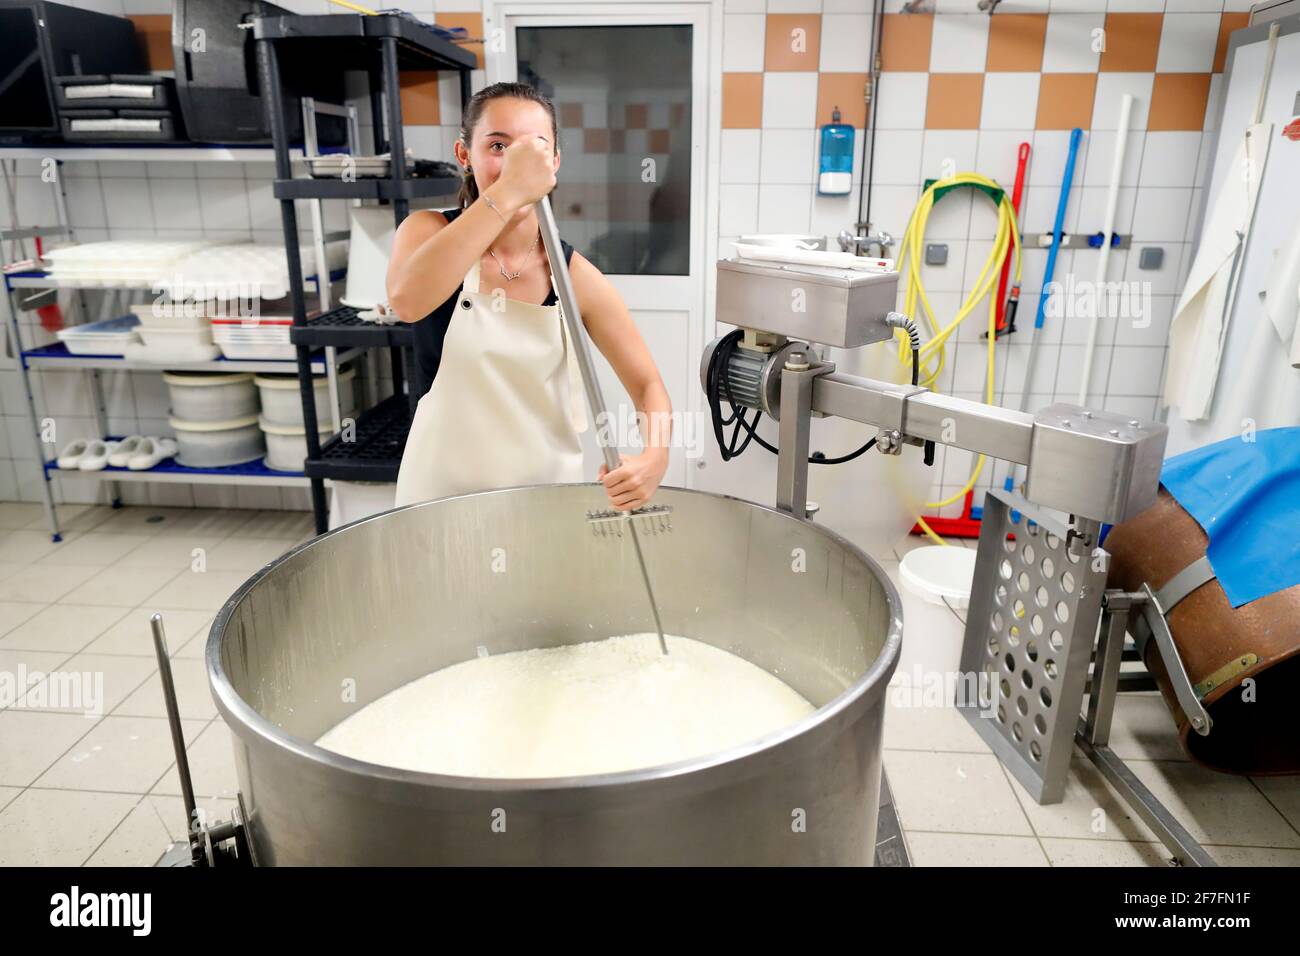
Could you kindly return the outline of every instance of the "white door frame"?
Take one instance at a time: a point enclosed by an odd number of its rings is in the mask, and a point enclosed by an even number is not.
[[[705,425],[707,412],[695,369],[715,326],[714,307],[718,241],[721,122],[722,3],[712,0],[687,0],[646,6],[645,0],[593,0],[589,2],[558,2],[554,0],[483,0],[485,47],[486,84],[517,80],[514,28],[518,26],[581,25],[685,24],[693,26],[691,190],[692,200],[690,247],[691,275],[695,280],[689,313],[692,317],[688,331],[688,383],[686,408],[678,410],[694,424],[695,441],[702,443],[713,439]],[[624,275],[617,280],[629,293],[631,310],[655,301],[655,286],[661,277]],[[684,486],[694,488],[696,467],[704,458],[687,459]],[[681,441],[680,429],[674,441]]]

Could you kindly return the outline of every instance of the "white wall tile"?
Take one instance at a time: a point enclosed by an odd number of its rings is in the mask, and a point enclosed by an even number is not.
[[[938,14],[933,22],[930,70],[935,73],[984,73],[986,62],[990,16],[975,13],[973,9],[958,15]]]
[[[881,75],[878,96],[875,105],[877,112],[876,126],[878,130],[889,129],[924,129],[928,91],[928,74],[923,72],[886,72]]]
[[[1104,28],[1104,13],[1061,13],[1051,12],[1049,16],[1046,31],[1042,72],[1061,73],[1091,73],[1097,71],[1100,53],[1096,48],[1095,32]]]
[[[1110,185],[1118,131],[1098,130],[1087,135],[1089,140],[1086,164],[1081,179],[1085,186],[1106,186]],[[1138,184],[1146,133],[1131,131],[1127,136],[1120,180],[1121,186]]]
[[[1165,0],[1164,12],[1168,14],[1179,13],[1220,13],[1224,8],[1224,0]]]
[[[1135,241],[1146,242],[1162,241],[1175,242],[1188,241],[1187,224],[1192,194],[1191,188],[1149,188],[1139,189],[1132,230]]]
[[[1118,128],[1122,96],[1127,93],[1135,97],[1130,109],[1129,130],[1144,130],[1147,125],[1148,113],[1154,78],[1154,73],[1101,72],[1097,76],[1097,82],[1091,126],[1091,130],[1113,130]]]
[[[921,162],[922,178],[943,178],[951,172],[956,173],[974,170],[975,165],[978,130],[927,130],[924,135]]]
[[[1116,346],[1135,345],[1163,348],[1167,343],[1174,308],[1177,300],[1175,296],[1157,296],[1148,294],[1139,282],[1136,297],[1136,308],[1129,308],[1126,315],[1120,316],[1116,324],[1115,341]]]
[[[765,72],[764,77],[762,123],[763,129],[784,128],[813,129],[816,124],[816,109],[818,76],[817,72]]]
[[[753,233],[758,230],[758,217],[757,213],[759,188],[757,184],[722,184],[719,188],[719,232],[729,235],[737,235]]]
[[[758,217],[758,232],[773,232],[780,233],[803,232],[809,229],[811,218],[811,191],[807,185],[761,184],[759,188]]]
[[[1035,159],[1032,149],[1033,131],[1031,127],[1014,130],[993,130],[983,129],[979,130],[975,169],[992,178],[1009,190],[1014,186],[1020,143],[1030,143],[1031,151],[1026,170],[1027,179],[1029,166]]]
[[[973,202],[972,193],[966,190],[954,190],[947,193],[934,204],[929,214],[925,236],[927,241],[941,241],[950,243],[954,240],[964,241],[969,237],[970,231],[971,210]],[[954,249],[949,249],[949,263],[955,263],[955,270],[960,272],[961,264]]]
[[[106,210],[102,189],[98,178],[75,179],[65,177],[64,184],[68,213],[71,225],[74,229],[84,227],[104,228],[108,226]]]
[[[812,130],[769,129],[763,131],[762,139],[760,169],[760,183],[801,184],[811,186],[814,182],[816,132]]]
[[[200,208],[198,181],[194,179],[159,179],[149,181],[154,203],[159,212],[157,223],[159,229],[201,229],[203,225]]]
[[[873,183],[880,185],[912,185],[920,182],[922,145],[925,134],[919,130],[877,130],[872,177]]]
[[[1069,150],[1070,131],[1036,130],[1033,137],[1033,148],[1028,168],[1028,182],[1031,186],[1050,185],[1060,188]],[[1075,174],[1077,181],[1087,157],[1089,148],[1089,137],[1086,133],[1081,136],[1076,155]]]
[[[1206,73],[1211,72],[1217,40],[1220,17],[1218,13],[1166,13],[1163,19],[1156,72],[1187,72]]]
[[[1151,242],[1135,241],[1131,247],[1124,281],[1149,283],[1150,294],[1154,296],[1179,294],[1182,290],[1178,281],[1183,257],[1187,244],[1172,242]],[[1141,249],[1152,245],[1161,246],[1164,251],[1164,259],[1160,268],[1153,270],[1138,269]]]
[[[198,180],[202,221],[205,228],[210,229],[231,230],[247,232],[251,227],[250,212],[246,182],[242,179],[213,179]]]
[[[886,231],[893,235],[896,239],[900,239],[920,193],[919,184],[891,186],[885,185],[873,186],[871,190],[871,202],[869,216],[875,232]],[[891,253],[896,257],[899,251],[896,245]]]
[[[724,72],[762,72],[764,68],[766,16],[759,14],[738,14],[726,13],[723,18],[723,53],[722,68]]]
[[[1083,187],[1079,192],[1079,212],[1077,220],[1079,231],[1090,234],[1100,232],[1104,224],[1109,187]],[[1132,233],[1134,211],[1138,190],[1131,187],[1123,187],[1118,190],[1116,206],[1115,231],[1122,235]],[[1107,274],[1119,279],[1123,274],[1122,265],[1113,254],[1117,250],[1112,250],[1112,257]]]
[[[1108,0],[1106,7],[1107,12],[1120,13],[1132,13],[1163,12],[1165,7],[1165,0]]]
[[[823,13],[820,44],[821,48],[819,69],[824,72],[840,72],[865,73],[870,71],[870,47],[871,17],[866,15],[834,13]]]
[[[1190,187],[1196,184],[1196,166],[1204,133],[1188,131],[1151,131],[1146,133],[1140,169],[1139,187]]]
[[[103,192],[107,221],[110,229],[116,234],[119,229],[142,229],[151,231],[156,227],[148,180],[141,178],[121,178],[104,181]]]
[[[1163,347],[1121,346],[1114,349],[1107,388],[1107,393],[1118,396],[1157,396],[1161,371],[1165,351]]]
[[[1037,102],[1041,77],[1039,73],[989,73],[985,75],[980,124],[981,130],[1015,130],[1032,128],[1036,120]]]
[[[721,157],[720,179],[721,183],[755,183],[759,182],[760,156],[762,131],[755,129],[722,129],[721,134]]]

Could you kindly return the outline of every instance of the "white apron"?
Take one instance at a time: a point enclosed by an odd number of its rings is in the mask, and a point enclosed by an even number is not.
[[[405,447],[396,487],[396,507],[466,493],[524,485],[583,482],[583,453],[578,435],[586,429],[581,377],[559,306],[538,306],[479,292],[479,263],[475,264],[465,277],[450,318],[438,371],[428,392],[419,401]],[[494,300],[505,306],[494,311]]]

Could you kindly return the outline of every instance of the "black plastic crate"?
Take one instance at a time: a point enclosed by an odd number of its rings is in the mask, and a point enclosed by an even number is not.
[[[334,435],[322,448],[320,457],[305,461],[305,472],[309,477],[354,481],[395,482],[411,422],[411,414],[407,397],[399,394],[389,397],[356,418],[352,441],[343,441],[343,433]]]

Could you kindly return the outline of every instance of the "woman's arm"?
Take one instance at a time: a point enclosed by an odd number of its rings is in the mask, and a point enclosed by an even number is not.
[[[622,298],[609,280],[581,254],[575,251],[570,262],[570,272],[582,317],[592,340],[609,362],[638,410],[638,422],[645,451],[639,455],[622,455],[622,465],[609,474],[602,464],[599,478],[605,486],[611,502],[618,509],[632,509],[646,504],[659,486],[667,469],[671,439],[671,402],[655,362]]]
[[[495,182],[487,191],[501,210],[501,215],[489,208],[481,196],[449,223],[441,213],[431,210],[414,211],[402,223],[395,233],[386,282],[389,305],[401,321],[411,323],[421,320],[451,296],[472,266],[479,261],[506,224],[502,217],[509,219],[522,205],[509,190],[500,190]]]

